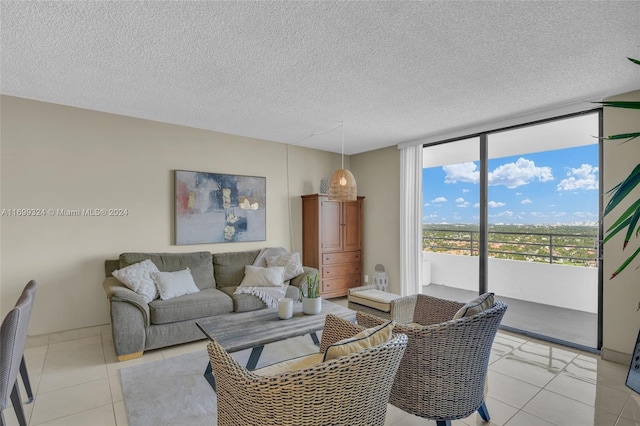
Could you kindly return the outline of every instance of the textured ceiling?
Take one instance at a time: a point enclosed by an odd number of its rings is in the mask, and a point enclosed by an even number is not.
[[[521,114],[640,89],[640,71],[624,58],[640,56],[640,1],[483,2],[373,2],[284,2],[280,1],[186,2],[33,2],[4,0],[0,3],[1,27],[1,90],[4,94],[337,152],[341,152],[341,130],[313,136],[335,128],[344,120],[345,154],[353,154]]]

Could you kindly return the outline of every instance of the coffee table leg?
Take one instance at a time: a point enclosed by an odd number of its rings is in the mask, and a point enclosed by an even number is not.
[[[215,379],[213,375],[212,368],[210,363],[207,363],[207,367],[205,370],[204,376],[205,378],[215,392],[216,388]]]
[[[320,342],[315,331],[313,332],[311,332],[310,335],[312,339],[314,344],[317,346],[321,345],[320,344]]]
[[[255,370],[256,367],[262,352],[264,345],[260,346],[257,346],[253,348],[246,366],[247,370],[251,371]]]

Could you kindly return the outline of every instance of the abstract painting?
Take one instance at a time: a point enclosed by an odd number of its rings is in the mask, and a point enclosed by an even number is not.
[[[175,170],[175,228],[177,245],[232,242],[261,241],[266,240],[266,177],[260,177],[222,174],[202,172]]]

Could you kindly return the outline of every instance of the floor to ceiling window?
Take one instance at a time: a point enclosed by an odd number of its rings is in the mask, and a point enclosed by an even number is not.
[[[428,272],[426,294],[469,300],[477,291],[491,291],[510,305],[502,324],[507,327],[588,348],[599,348],[599,311],[601,282],[599,268],[600,154],[600,112],[596,111],[482,134],[472,138],[425,146],[423,178],[423,250]]]

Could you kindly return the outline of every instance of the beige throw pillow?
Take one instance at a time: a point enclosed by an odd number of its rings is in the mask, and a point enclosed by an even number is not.
[[[153,272],[151,275],[154,281],[161,299],[165,300],[189,294],[196,293],[200,291],[196,284],[189,268],[184,269],[186,270],[171,272]]]
[[[325,352],[323,361],[328,361],[343,356],[358,352],[365,349],[374,347],[387,342],[391,339],[392,332],[395,325],[395,321],[390,321],[380,326],[366,329],[350,338],[341,340],[327,347]]]
[[[284,267],[284,276],[283,280],[286,281],[291,279],[305,272],[302,266],[300,254],[299,252],[292,252],[294,253],[289,253],[266,257],[266,262],[268,267],[275,267],[279,266]]]
[[[245,275],[240,285],[242,287],[280,287],[283,285],[284,267],[279,266],[266,268],[249,265],[245,265]]]
[[[158,297],[158,293],[153,279],[150,274],[160,271],[151,260],[147,259],[112,272],[112,275],[130,289],[136,293],[142,296],[145,302],[149,303]]]

